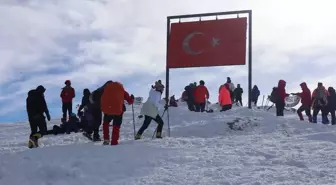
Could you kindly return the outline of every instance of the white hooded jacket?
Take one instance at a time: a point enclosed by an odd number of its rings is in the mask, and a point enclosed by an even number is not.
[[[153,89],[151,89],[149,93],[149,96],[147,100],[143,105],[141,109],[140,115],[146,115],[153,118],[157,118],[155,117],[159,114],[159,110],[161,106],[160,103],[161,97],[161,93]]]

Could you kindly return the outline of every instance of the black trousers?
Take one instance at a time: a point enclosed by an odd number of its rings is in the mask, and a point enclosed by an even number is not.
[[[193,100],[191,99],[192,100],[188,99],[187,101],[188,109],[191,111],[195,111],[195,104]]]
[[[311,117],[311,113],[310,106],[302,105],[298,108],[297,112],[299,115],[302,114],[303,111],[305,111],[305,114],[309,117]]]
[[[258,99],[254,99],[253,101],[252,99],[252,103],[254,103],[255,107],[257,105]]]
[[[72,113],[72,102],[63,102],[62,105],[63,118],[66,118],[67,113],[66,115],[67,111],[68,112],[68,116],[70,117]]]
[[[234,93],[235,92],[231,91],[230,92],[231,101],[234,102],[234,97],[235,99],[234,94]]]
[[[238,95],[235,100],[236,104],[238,101],[242,107],[243,106],[242,99],[242,97],[238,97]]]
[[[277,102],[276,105],[276,116],[284,116],[284,112],[285,104],[284,102]]]
[[[232,104],[228,104],[230,105],[223,105],[221,111],[221,112],[224,111],[230,110],[232,108]]]
[[[205,111],[205,107],[206,103],[195,103],[195,111],[198,112],[204,112]]]
[[[145,130],[147,129],[151,122],[153,120],[158,123],[157,129],[157,133],[161,133],[163,128],[164,123],[162,119],[158,114],[156,117],[157,118],[153,118],[149,116],[145,115],[145,119],[143,124],[142,126],[137,133],[137,134],[142,135]]]
[[[92,109],[92,119],[93,117],[92,125],[88,130],[88,134],[92,134],[92,130],[93,128],[94,138],[95,136],[99,137],[99,129],[102,123],[102,111],[98,108],[97,107]]]
[[[336,123],[336,116],[334,108],[333,110],[327,110],[326,114],[327,116],[330,112],[331,116],[331,121],[332,125],[335,125]]]
[[[47,134],[47,124],[44,116],[42,115],[38,115],[34,116],[30,118],[29,117],[29,122],[31,130],[31,132],[30,136],[32,136],[37,133],[40,133],[42,136]]]
[[[105,123],[110,123],[113,119],[113,126],[121,126],[123,118],[123,115],[110,115],[104,114],[103,121]]]

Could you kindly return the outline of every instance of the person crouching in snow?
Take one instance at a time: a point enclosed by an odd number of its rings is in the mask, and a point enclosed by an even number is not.
[[[125,109],[124,104],[124,100],[126,100],[129,104],[133,104],[134,100],[134,96],[133,95],[129,96],[128,92],[125,91],[123,86],[121,83],[117,82],[109,82],[111,83],[107,83],[104,87],[104,90],[101,97],[101,109],[104,114],[103,119],[103,131],[104,145],[118,145],[119,136],[120,132],[120,127],[122,123],[124,110]],[[110,143],[109,125],[112,120],[113,120],[112,138]]]
[[[205,85],[205,83],[202,79],[199,83],[201,84],[194,89],[195,105],[196,112],[203,112],[205,111],[205,107],[207,99],[209,99],[209,94],[208,90]]]
[[[317,123],[317,116],[320,110],[321,110],[322,114],[322,123],[326,124],[328,123],[328,119],[326,113],[327,112],[326,108],[328,104],[327,98],[329,94],[321,82],[320,83],[319,81],[318,86],[313,92],[312,94],[312,98],[313,104],[312,102],[313,112],[313,123]]]
[[[309,88],[308,88],[306,83],[304,82],[300,84],[302,91],[301,93],[291,93],[292,95],[296,95],[300,97],[302,105],[298,108],[297,113],[299,117],[299,119],[303,121],[304,119],[302,113],[304,110],[307,116],[308,116],[309,122],[312,122],[311,109],[311,103],[312,105],[311,96],[311,92]]]
[[[77,118],[75,113],[72,113],[70,116],[68,121],[64,123],[66,133],[69,134],[72,132],[73,132],[77,133],[79,129],[78,127],[79,123],[79,119]]]
[[[69,116],[70,117],[72,113],[72,101],[75,96],[75,92],[74,88],[71,87],[71,82],[70,80],[66,80],[65,83],[66,86],[63,88],[62,89],[60,96],[62,99],[62,109],[63,115],[62,122],[66,122],[67,118],[67,113],[66,115],[67,111]]]
[[[222,109],[219,111],[223,112],[222,111],[230,110],[232,107],[232,101],[230,92],[230,88],[228,84],[226,84],[220,88],[220,90],[218,100],[220,105]]]
[[[149,96],[146,102],[142,106],[140,114],[145,116],[145,118],[142,126],[137,133],[135,138],[136,140],[140,139],[143,133],[148,127],[152,120],[153,120],[158,123],[157,129],[156,138],[162,138],[162,136],[161,134],[164,123],[162,119],[159,114],[159,110],[161,97],[161,94],[159,89],[153,90],[155,89],[151,89],[149,93]],[[167,109],[167,106],[165,106],[165,109]]]

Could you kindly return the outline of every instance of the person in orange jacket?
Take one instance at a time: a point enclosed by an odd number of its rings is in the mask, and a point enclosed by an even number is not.
[[[129,104],[133,104],[134,100],[134,96],[133,95],[129,96],[129,93],[125,91],[123,86],[121,83],[117,82],[110,82],[105,85],[103,93],[101,97],[101,109],[104,114],[103,121],[103,129],[104,145],[118,145],[119,136],[120,132],[120,127],[122,123],[124,110],[124,100],[126,100]],[[112,138],[110,143],[109,127],[109,123],[113,120]]]
[[[204,112],[205,110],[206,100],[209,99],[209,94],[208,90],[205,85],[205,83],[202,79],[199,83],[201,84],[199,85],[194,89],[195,105],[196,112]]]
[[[66,86],[63,88],[62,89],[60,96],[62,100],[62,111],[63,113],[62,122],[65,122],[67,119],[67,113],[66,115],[67,111],[69,116],[70,117],[72,113],[72,101],[75,96],[75,91],[73,87],[71,87],[71,82],[70,80],[66,80],[65,83]]]
[[[230,92],[230,88],[229,84],[225,84],[224,86],[220,88],[220,90],[218,100],[221,107],[222,107],[221,112],[223,111],[230,110],[232,107],[232,101]]]

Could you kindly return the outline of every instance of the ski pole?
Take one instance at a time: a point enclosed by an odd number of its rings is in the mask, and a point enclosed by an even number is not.
[[[157,131],[157,126],[153,134],[152,139],[154,139],[155,134]],[[165,109],[161,117],[161,119],[164,115],[166,111],[166,109]]]
[[[136,134],[135,121],[134,111],[134,107],[132,103],[132,110],[133,120],[134,134],[134,138],[136,138]]]

